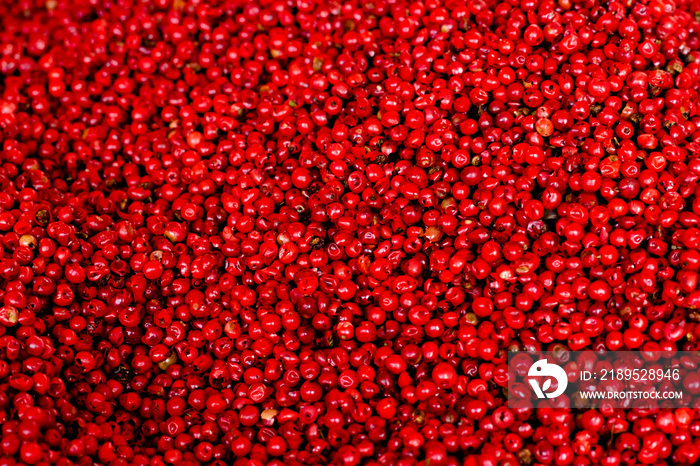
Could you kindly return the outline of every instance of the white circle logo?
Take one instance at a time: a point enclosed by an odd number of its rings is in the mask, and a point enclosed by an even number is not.
[[[547,363],[547,359],[540,359],[529,368],[528,376],[540,378],[547,377],[551,377],[555,379],[557,383],[557,389],[550,393],[548,391],[552,384],[551,378],[547,378],[542,386],[538,383],[538,379],[529,378],[529,382],[538,398],[555,398],[564,393],[568,384],[566,372],[559,365]]]

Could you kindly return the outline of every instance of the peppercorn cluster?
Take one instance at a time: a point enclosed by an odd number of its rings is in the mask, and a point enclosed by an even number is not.
[[[508,351],[622,350],[691,351],[699,350],[700,190],[700,31],[697,0],[9,0],[0,7],[0,466],[329,465],[347,466],[688,465],[700,462],[700,412],[696,406],[672,409],[508,408]],[[700,394],[700,369],[679,382],[689,393]]]

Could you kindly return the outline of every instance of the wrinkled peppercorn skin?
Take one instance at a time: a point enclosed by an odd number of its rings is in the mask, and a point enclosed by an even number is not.
[[[486,0],[456,1],[173,0],[119,1],[20,0],[0,6],[0,466],[29,465],[385,465],[411,466],[696,464],[700,459],[700,422],[697,409],[509,409],[507,402],[507,351],[603,350],[698,351],[700,295],[700,130],[700,28],[697,1]],[[685,390],[700,391],[700,375],[683,380]]]

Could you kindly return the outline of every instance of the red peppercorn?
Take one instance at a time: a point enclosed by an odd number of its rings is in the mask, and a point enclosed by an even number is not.
[[[695,464],[699,461],[697,409],[515,409],[505,403],[506,355],[509,350],[697,350],[700,271],[698,89],[700,34],[693,2],[466,2],[266,2],[164,1],[85,5],[52,1],[3,3],[0,103],[0,299],[0,406],[3,464],[229,464],[563,465]],[[700,391],[700,380],[692,374],[682,382],[687,390]]]

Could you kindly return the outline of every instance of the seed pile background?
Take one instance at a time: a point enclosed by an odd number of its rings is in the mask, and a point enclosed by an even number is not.
[[[0,353],[0,466],[30,465],[353,465],[442,466],[695,464],[700,459],[700,412],[695,408],[652,410],[507,409],[507,350],[698,349],[700,238],[699,24],[700,1],[533,0],[405,1],[5,0],[0,6]],[[700,371],[681,381],[685,390],[700,394]]]

